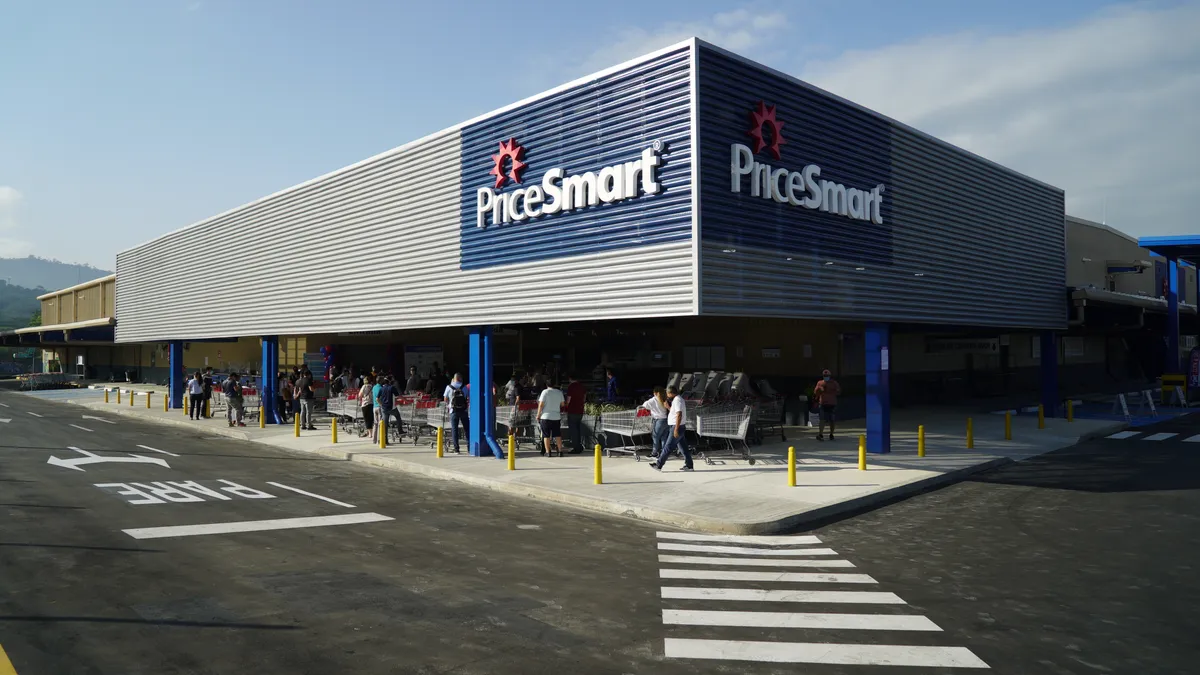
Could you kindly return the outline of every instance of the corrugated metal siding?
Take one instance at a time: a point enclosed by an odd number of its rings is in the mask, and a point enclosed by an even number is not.
[[[107,281],[103,283],[103,317],[111,318],[115,316],[115,281]]]
[[[472,269],[691,240],[691,198],[690,49],[684,48],[463,128],[462,252],[461,268]],[[493,166],[499,143],[514,137],[525,149],[526,168],[519,186],[510,181],[497,192],[508,193],[520,187],[538,186],[545,171],[560,166],[570,176],[636,160],[654,140],[666,143],[662,166],[656,171],[664,191],[623,201],[482,229],[477,226],[477,189],[494,186]]]
[[[1053,328],[1066,324],[1064,207],[1062,191],[1012,172],[819,91],[705,46],[700,52],[701,232],[701,305],[703,314],[820,318]],[[882,226],[776,202],[730,191],[731,143],[748,143],[749,112],[760,100],[776,107],[786,141],[779,161],[764,151],[754,158],[776,167],[799,171],[809,164],[819,164],[822,178],[864,189],[886,184]]]
[[[58,311],[58,304],[56,298],[49,298],[41,301],[42,325],[53,325],[59,323],[57,311]]]
[[[99,283],[93,286],[80,289],[74,291],[75,301],[77,305],[76,320],[83,321],[102,318],[103,305],[101,296],[102,292],[102,284]]]
[[[664,316],[694,313],[693,251],[689,211],[685,239],[666,235],[664,243],[598,252],[477,269],[460,270],[460,237],[463,230],[460,133],[449,131],[234,210],[117,255],[117,342],[265,335],[289,335],[500,323]],[[672,150],[687,157],[687,143]],[[561,255],[578,249],[548,248]]]
[[[65,293],[58,296],[59,313],[60,323],[70,323],[76,321],[74,297],[74,293]]]

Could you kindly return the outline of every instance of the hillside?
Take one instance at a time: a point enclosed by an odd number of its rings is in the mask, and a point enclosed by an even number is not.
[[[32,289],[57,290],[110,274],[110,272],[86,265],[78,265],[31,256],[26,258],[0,258],[0,282],[6,281],[12,285]]]
[[[9,330],[28,326],[32,315],[40,309],[40,303],[36,298],[43,291],[6,284],[0,281],[0,330]]]

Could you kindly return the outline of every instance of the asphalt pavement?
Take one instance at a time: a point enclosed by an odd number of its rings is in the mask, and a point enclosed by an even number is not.
[[[1188,673],[1198,661],[1195,571],[1200,496],[1195,444],[1178,440],[1144,443],[1104,438],[794,536],[766,538],[694,535],[311,455],[295,455],[256,444],[133,420],[53,401],[0,392],[0,645],[18,674],[35,674],[556,673],[955,673]],[[1178,439],[1200,433],[1200,425],[1182,418]]]

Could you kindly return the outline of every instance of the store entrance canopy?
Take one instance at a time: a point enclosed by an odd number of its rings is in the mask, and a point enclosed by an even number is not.
[[[1200,235],[1178,235],[1176,236],[1162,236],[1142,237],[1138,239],[1138,245],[1157,255],[1195,265],[1200,261]]]

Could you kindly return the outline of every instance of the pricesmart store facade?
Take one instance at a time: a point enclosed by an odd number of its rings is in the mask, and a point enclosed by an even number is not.
[[[1064,193],[789,77],[697,40],[689,40],[470,121],[124,251],[117,256],[117,342],[169,342],[172,364],[182,364],[184,342],[237,338],[262,339],[262,371],[276,372],[280,339],[296,336],[349,353],[378,348],[399,371],[398,352],[414,345],[436,345],[452,367],[467,364],[469,381],[508,377],[504,364],[565,358],[565,367],[589,371],[600,362],[688,371],[715,368],[774,378],[815,378],[825,366],[834,368],[867,416],[869,449],[888,452],[893,382],[962,355],[927,348],[940,335],[997,337],[1009,360],[1049,402],[1056,396],[1057,351],[1053,330],[1066,328]],[[472,453],[489,455],[489,400],[472,400]],[[195,277],[194,261],[232,257],[216,276]],[[173,366],[175,405],[180,405],[182,367]],[[512,356],[512,334],[518,334],[522,356]],[[383,362],[360,355],[359,366]]]

